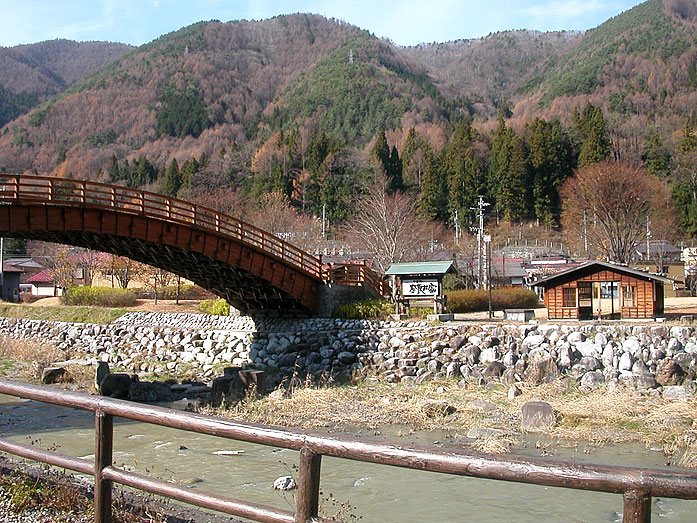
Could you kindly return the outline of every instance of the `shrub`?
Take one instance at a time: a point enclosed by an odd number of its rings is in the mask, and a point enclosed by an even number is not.
[[[67,305],[79,305],[83,306],[87,305],[105,307],[127,307],[135,305],[136,301],[136,296],[132,291],[125,289],[102,287],[78,286],[67,289],[64,293],[62,299],[63,303]]]
[[[181,284],[179,291],[179,299],[186,300],[192,300],[201,299],[207,292],[195,285],[191,284]],[[158,289],[158,295],[159,299],[170,300],[175,300],[177,296],[177,285],[170,285]]]
[[[527,289],[510,287],[512,288],[500,288],[492,290],[492,310],[500,310],[512,308],[533,308],[539,306],[539,301],[538,297],[534,291]],[[446,292],[447,300],[447,308],[449,312],[458,313],[472,312],[488,310],[488,292],[485,290],[460,290],[454,291]]]
[[[222,297],[217,299],[210,299],[201,301],[199,305],[199,309],[203,312],[208,314],[226,316],[230,314],[230,306]]]
[[[356,319],[381,319],[385,318],[394,312],[394,304],[387,300],[364,300],[343,305],[338,307],[334,310],[332,315],[337,318]]]

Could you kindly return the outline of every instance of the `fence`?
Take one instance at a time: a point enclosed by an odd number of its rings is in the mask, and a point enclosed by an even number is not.
[[[0,439],[0,451],[94,476],[95,523],[111,523],[112,484],[116,483],[197,506],[260,522],[304,523],[332,521],[318,516],[319,494],[322,455],[373,463],[447,474],[619,494],[624,496],[623,523],[650,523],[652,496],[697,500],[697,472],[576,464],[556,460],[492,456],[463,451],[449,451],[424,447],[407,447],[362,442],[344,438],[331,438],[298,431],[284,430],[123,401],[9,381],[0,379],[0,393],[95,412],[95,462]],[[300,451],[295,512],[191,490],[148,476],[114,467],[112,463],[113,417],[122,418],[241,441]]]
[[[56,205],[97,208],[144,216],[215,232],[229,237],[268,253],[308,273],[318,279],[322,278],[322,269],[320,260],[274,235],[233,217],[193,203],[155,193],[95,182],[52,177],[6,174],[0,174],[0,204],[33,204]]]
[[[384,297],[389,296],[389,287],[383,279],[380,274],[367,265],[365,261],[333,264],[329,264],[325,270],[325,280],[330,281],[343,286],[366,286],[372,290],[377,296]]]

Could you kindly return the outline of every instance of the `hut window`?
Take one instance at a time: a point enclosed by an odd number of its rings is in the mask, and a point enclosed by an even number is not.
[[[573,308],[576,307],[576,288],[563,288],[563,307]]]
[[[636,287],[627,285],[623,287],[623,307],[636,307],[636,302],[635,298],[636,296]]]

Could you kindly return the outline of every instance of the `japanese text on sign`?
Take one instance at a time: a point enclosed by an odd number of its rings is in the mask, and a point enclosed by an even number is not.
[[[438,295],[439,286],[437,280],[404,280],[402,283],[402,292],[403,296],[434,296]]]

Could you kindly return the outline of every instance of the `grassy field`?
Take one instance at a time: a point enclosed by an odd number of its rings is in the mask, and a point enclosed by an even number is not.
[[[0,316],[11,318],[21,318],[38,320],[71,322],[86,323],[108,323],[124,314],[128,310],[123,308],[110,308],[86,306],[45,306],[23,305],[0,303]]]

